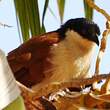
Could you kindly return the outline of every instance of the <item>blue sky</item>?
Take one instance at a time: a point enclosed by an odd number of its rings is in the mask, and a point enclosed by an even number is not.
[[[6,24],[13,26],[10,28],[0,26],[0,48],[5,51],[6,54],[13,49],[19,46],[20,45],[20,41],[17,26],[16,19],[15,10],[13,2],[13,0],[1,0],[0,3],[0,22]],[[71,18],[84,17],[83,3],[81,2],[84,0],[66,0],[66,4],[64,18],[64,22]],[[59,28],[60,24],[60,20],[59,20],[57,6],[55,0],[50,0],[49,8],[50,6],[51,8],[51,9],[56,16],[55,18],[48,9],[46,15],[45,19],[45,23],[46,29],[47,31],[51,31],[56,29]],[[100,73],[106,73],[110,71],[110,44],[110,36],[108,36],[108,39],[106,51],[102,60],[101,67],[100,71],[102,72]],[[101,30],[101,34],[105,28],[105,24],[106,20],[104,16],[99,13],[95,11],[94,12],[94,19],[93,19],[99,26]],[[109,13],[110,13],[110,0],[105,0],[107,1],[101,0],[95,0],[97,5],[104,9]],[[42,11],[42,7],[45,0],[39,0],[40,7],[41,13]],[[98,48],[95,50],[98,51]],[[101,35],[100,38],[101,40]]]

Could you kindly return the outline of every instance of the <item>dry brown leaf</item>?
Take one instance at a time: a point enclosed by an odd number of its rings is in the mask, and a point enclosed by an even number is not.
[[[92,8],[99,12],[100,13],[104,16],[106,17],[107,21],[110,21],[110,17],[108,13],[103,9],[102,9],[95,4],[92,0],[86,0],[87,4]]]
[[[101,88],[101,94],[109,94],[110,92],[110,78],[107,78],[106,81]]]
[[[103,36],[101,40],[101,43],[99,52],[97,58],[96,64],[95,75],[98,75],[99,73],[100,67],[100,63],[106,48],[107,42],[107,38],[110,32],[110,23],[109,25],[110,22],[107,21],[106,25],[106,29],[104,31],[102,35]]]
[[[80,110],[78,109],[86,110],[86,109],[88,110],[93,108],[102,109],[110,108],[109,103],[110,105],[110,94],[102,94],[102,91],[98,91],[96,94],[96,91],[85,92],[79,93],[81,92],[76,93],[79,95],[74,94],[68,95],[68,93],[64,96],[60,96],[57,101],[51,102],[45,99],[39,98],[36,96],[38,95],[33,92],[34,91],[30,89],[19,83],[16,83],[20,86],[22,93],[23,98],[24,98],[27,110]],[[57,87],[56,85],[55,88],[50,92],[54,93],[52,92],[53,90],[55,91],[61,89],[63,86],[63,88],[66,87],[70,86],[71,87],[72,87],[75,83],[78,88],[79,87],[83,84],[84,85],[88,84],[92,84],[94,81],[95,80],[101,80],[101,78],[108,79],[109,76],[110,78],[110,74],[105,74],[107,75],[103,75],[95,76],[92,78],[81,80],[76,79],[74,84],[74,81],[72,82],[68,82],[67,85],[64,83]],[[44,94],[46,95],[45,92],[44,90]],[[61,88],[59,88],[60,86]],[[73,82],[73,85],[72,84]]]
[[[57,110],[77,110],[82,106],[78,106],[82,103],[81,98],[81,96],[76,97],[72,98],[66,97],[60,97],[57,102],[52,103],[56,106]]]
[[[78,110],[80,109],[85,110],[94,109],[92,108],[97,109],[107,109],[109,108],[110,110],[110,102],[106,100],[107,97],[109,101],[110,100],[109,97],[110,99],[110,94],[108,95],[100,95],[100,96],[89,93],[84,94],[83,92],[80,96],[71,98],[69,97],[64,96],[66,97],[61,97],[57,100],[59,101],[54,102],[53,104],[56,106],[57,110]]]
[[[104,74],[100,75],[91,77],[93,78],[79,79],[74,79],[73,81],[69,82],[55,83],[53,83],[42,88],[38,91],[34,91],[34,93],[30,95],[33,95],[31,96],[36,98],[42,96],[46,96],[51,93],[57,92],[58,90],[72,87],[74,88],[78,88],[83,87],[88,85],[92,85],[94,81],[95,83],[95,81],[99,82],[100,80],[110,78],[110,74]]]

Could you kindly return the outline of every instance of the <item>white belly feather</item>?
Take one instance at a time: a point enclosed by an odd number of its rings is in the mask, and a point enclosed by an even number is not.
[[[67,34],[67,35],[66,39],[61,41],[61,42],[57,44],[53,47],[52,47],[51,51],[52,51],[54,56],[52,60],[52,62],[54,66],[53,71],[52,69],[53,74],[51,78],[49,79],[52,81],[59,81],[59,82],[72,80],[74,78],[78,78],[87,77],[88,75],[89,70],[92,58],[94,51],[95,43],[92,42],[87,40],[88,39],[84,39],[77,34],[76,32],[70,31]],[[74,34],[74,38],[73,36]]]
[[[34,89],[38,89],[43,86],[46,85],[54,83],[59,83],[65,81],[69,81],[75,78],[80,78],[88,76],[88,73],[91,62],[91,59],[93,55],[94,51],[95,43],[81,37],[80,35],[73,31],[68,31],[66,35],[66,38],[57,44],[54,44],[51,48],[51,50],[50,50],[53,56],[51,60],[51,62],[53,66],[54,67],[50,69],[46,71],[45,70],[45,75],[47,75],[45,79],[34,87],[32,88]],[[49,73],[51,73],[51,76],[48,76]]]

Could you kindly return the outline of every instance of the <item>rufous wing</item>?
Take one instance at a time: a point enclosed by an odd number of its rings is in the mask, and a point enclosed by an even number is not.
[[[51,32],[44,34],[40,36],[31,38],[31,39],[24,43],[14,50],[8,53],[7,59],[16,79],[23,84],[28,87],[30,87],[35,84],[39,83],[46,77],[44,73],[45,70],[51,68],[52,65],[49,59],[53,56],[52,55],[50,51],[51,46],[55,46],[52,44],[55,44],[59,42],[60,40],[60,38],[57,32]]]

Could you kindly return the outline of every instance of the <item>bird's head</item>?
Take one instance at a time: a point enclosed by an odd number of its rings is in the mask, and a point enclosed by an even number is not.
[[[75,19],[71,19],[69,20],[60,27],[61,28],[57,30],[59,33],[61,37],[62,35],[62,38],[65,38],[66,36],[66,32],[73,30],[73,31],[77,33],[83,38],[93,42],[97,44],[98,46],[99,44],[98,36],[100,35],[100,30],[97,24],[92,21],[85,18],[77,18]]]

